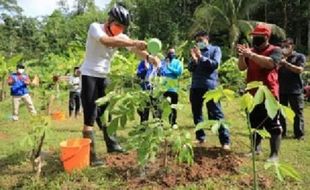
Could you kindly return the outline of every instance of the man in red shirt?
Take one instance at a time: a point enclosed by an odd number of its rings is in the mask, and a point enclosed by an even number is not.
[[[267,86],[277,100],[279,96],[278,68],[282,56],[280,48],[269,44],[269,40],[271,35],[271,30],[270,26],[266,24],[260,23],[254,29],[251,34],[253,37],[253,43],[252,41],[253,48],[250,48],[244,45],[237,45],[237,50],[239,55],[238,66],[240,70],[247,70],[247,83],[254,81],[260,81]],[[276,115],[275,118],[269,118],[264,104],[263,103],[256,106],[250,114],[250,119],[251,127],[259,129],[260,128],[265,127],[271,136],[270,141],[270,147],[271,151],[268,161],[278,161],[278,154],[280,146],[281,138],[282,128],[279,121],[279,114]],[[260,145],[262,139],[260,135],[256,134],[255,150],[257,154],[261,151]],[[250,91],[251,95],[255,95],[256,91]]]

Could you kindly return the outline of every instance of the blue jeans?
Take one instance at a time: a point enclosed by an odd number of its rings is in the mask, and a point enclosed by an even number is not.
[[[203,116],[202,112],[203,104],[203,97],[204,95],[207,91],[207,89],[195,88],[191,88],[190,91],[190,99],[192,110],[193,117],[195,125],[203,121]],[[212,100],[208,102],[207,101],[206,108],[207,106],[208,119],[211,120],[219,120],[224,119],[224,115],[222,111],[220,103],[216,103]],[[221,126],[219,129],[219,140],[221,144],[222,145],[226,144],[230,144],[230,136],[229,131],[228,129]],[[196,139],[202,141],[200,140],[205,140],[206,136],[206,135],[203,129],[196,131]]]

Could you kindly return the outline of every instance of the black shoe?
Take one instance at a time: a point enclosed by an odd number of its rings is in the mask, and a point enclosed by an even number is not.
[[[118,144],[114,144],[114,145],[107,148],[107,152],[110,153],[116,152],[117,153],[122,153],[127,152]]]
[[[90,161],[90,166],[95,167],[101,166],[105,164],[104,163],[103,161],[98,159],[99,158],[94,158],[96,159],[92,158],[93,160]]]

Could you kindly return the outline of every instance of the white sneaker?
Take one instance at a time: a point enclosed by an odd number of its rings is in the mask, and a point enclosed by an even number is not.
[[[175,124],[171,127],[174,129],[178,129],[178,126],[179,125]]]
[[[13,121],[18,121],[19,118],[17,117],[19,116],[13,115],[12,118]]]
[[[223,150],[230,150],[230,145],[228,144],[224,144],[222,147]]]

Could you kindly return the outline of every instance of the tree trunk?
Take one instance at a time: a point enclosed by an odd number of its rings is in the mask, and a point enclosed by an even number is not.
[[[310,3],[309,1],[308,8],[308,56],[310,56]]]
[[[6,84],[6,80],[4,79],[7,77],[3,76],[1,79],[1,84],[0,97],[0,101],[4,101],[6,94],[5,88]]]
[[[288,17],[287,12],[287,1],[286,0],[282,0],[283,12],[284,19],[283,28],[286,32],[287,30]]]
[[[268,9],[268,1],[266,1],[264,5],[264,16],[265,18],[264,19],[265,23],[268,23],[268,11],[267,13]]]
[[[309,17],[308,24],[308,56],[310,56],[310,19]],[[310,10],[310,2],[309,4],[309,12]]]
[[[300,47],[301,45],[301,25],[300,20],[299,18],[296,23],[296,37],[295,42],[297,43],[295,43],[297,47]],[[301,8],[300,4],[300,0],[297,0],[297,10],[302,10],[299,8]],[[300,18],[302,17],[301,12],[302,11],[297,11],[297,16]]]

